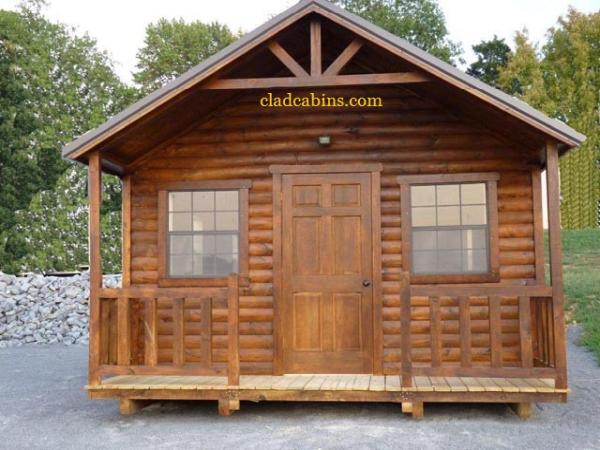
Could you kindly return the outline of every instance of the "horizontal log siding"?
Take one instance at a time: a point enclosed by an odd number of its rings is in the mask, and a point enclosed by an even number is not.
[[[402,262],[401,241],[400,190],[395,177],[400,174],[496,171],[501,175],[498,185],[500,252],[500,276],[504,282],[521,282],[535,278],[532,197],[529,159],[521,149],[513,148],[495,137],[458,119],[440,108],[401,89],[378,88],[371,91],[356,89],[329,90],[330,95],[382,95],[385,107],[368,109],[272,109],[258,107],[258,94],[249,94],[174,142],[166,149],[145,161],[132,177],[131,272],[132,284],[157,284],[157,182],[168,181],[247,178],[254,182],[249,194],[249,286],[240,288],[240,348],[242,373],[271,374],[273,355],[273,274],[272,184],[269,164],[302,164],[366,162],[381,162],[384,168],[381,180],[382,253],[384,354],[385,373],[397,373],[400,359],[400,330],[398,280]],[[442,363],[460,362],[458,324],[458,299],[441,299]],[[502,298],[501,317],[504,365],[515,365],[519,362],[518,303],[517,298]],[[413,362],[430,363],[428,307],[418,298],[413,298]],[[490,358],[487,305],[473,307],[471,320],[473,365],[489,363]],[[213,319],[213,358],[216,364],[226,361],[226,340],[219,334],[225,331],[225,318],[218,314]],[[164,325],[160,330],[159,360],[169,360],[172,346],[169,340],[170,331]],[[331,135],[333,144],[329,147],[318,146],[317,137],[323,134]],[[186,345],[192,350],[195,339],[186,337]],[[159,312],[165,318],[171,313],[165,309]]]

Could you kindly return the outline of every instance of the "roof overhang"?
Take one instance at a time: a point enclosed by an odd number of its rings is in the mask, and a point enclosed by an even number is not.
[[[110,138],[126,129],[156,109],[188,91],[209,78],[232,62],[266,42],[273,36],[307,15],[316,13],[355,33],[367,41],[388,51],[427,73],[436,79],[446,83],[541,132],[550,140],[557,142],[563,152],[584,142],[585,136],[562,122],[549,117],[525,103],[468,75],[455,67],[442,61],[402,39],[363,19],[325,0],[303,0],[193,68],[160,89],[135,103],[97,128],[86,133],[64,147],[62,153],[63,157],[84,162],[87,160],[87,153],[99,148]],[[112,167],[104,166],[107,171],[120,174],[119,162],[113,162]]]

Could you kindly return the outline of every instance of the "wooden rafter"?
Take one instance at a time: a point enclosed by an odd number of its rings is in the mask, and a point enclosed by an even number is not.
[[[358,85],[381,84],[393,84],[418,83],[430,81],[430,78],[421,74],[414,72],[404,72],[400,73],[368,74],[348,75],[305,77],[286,77],[264,78],[232,79],[216,79],[206,84],[203,88],[208,90],[212,89],[216,90],[223,89],[253,89],[276,88],[311,87],[342,86]]]
[[[334,76],[339,74],[340,72],[349,62],[360,49],[363,45],[363,41],[357,38],[356,37],[326,70],[323,75],[328,76]]]
[[[311,62],[311,76],[316,77],[322,75],[322,43],[321,22],[317,20],[313,20],[310,24],[310,40]]]
[[[309,75],[304,69],[279,43],[275,41],[271,41],[268,46],[271,51],[296,77],[308,77]]]

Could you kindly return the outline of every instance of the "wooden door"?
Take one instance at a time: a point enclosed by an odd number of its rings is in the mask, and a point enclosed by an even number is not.
[[[372,291],[373,277],[371,189],[371,173],[335,173],[329,174],[282,175],[282,293],[281,306],[283,342],[283,368],[285,373],[373,373]]]

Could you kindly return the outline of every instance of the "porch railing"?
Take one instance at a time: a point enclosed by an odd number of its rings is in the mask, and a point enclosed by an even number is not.
[[[227,375],[229,386],[238,386],[240,373],[239,350],[239,282],[237,274],[230,274],[226,287],[170,288],[146,287],[104,288],[98,290],[98,298],[91,298],[91,302],[99,302],[99,318],[91,317],[90,336],[99,340],[98,352],[90,354],[90,363],[94,373],[91,382],[107,375]],[[226,337],[227,345],[227,361],[225,367],[213,360],[213,339]],[[166,349],[160,349],[159,340],[168,345]]]
[[[410,285],[409,274],[403,272],[400,280],[401,354],[401,377],[404,388],[412,386],[414,376],[471,377],[520,377],[557,378],[558,373],[566,368],[556,366],[557,342],[555,338],[552,287],[540,285],[485,285]],[[518,299],[519,360],[507,362],[503,359],[502,298]],[[421,315],[428,309],[430,362],[413,362],[413,335],[411,331],[411,318],[417,308],[412,304],[416,299],[429,308],[418,308]],[[472,316],[481,316],[482,304],[487,313],[483,320],[478,320],[478,328],[487,321],[485,328],[477,333],[489,336],[488,355],[473,359],[473,337]],[[450,350],[442,344],[444,335],[442,312],[442,300],[446,314],[451,307],[453,321],[458,315],[458,334],[459,348]],[[449,351],[455,351],[454,358],[447,357]]]

